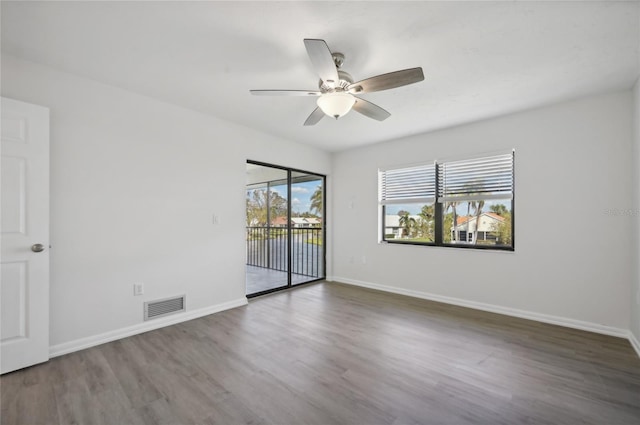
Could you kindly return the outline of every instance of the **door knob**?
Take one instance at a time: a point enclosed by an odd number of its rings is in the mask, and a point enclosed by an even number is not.
[[[31,250],[34,252],[38,253],[44,251],[45,248],[43,244],[35,244],[31,246]]]

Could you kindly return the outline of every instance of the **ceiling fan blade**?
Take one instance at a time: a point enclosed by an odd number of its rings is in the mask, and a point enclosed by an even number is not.
[[[310,90],[311,91],[303,90],[250,90],[250,93],[254,95],[269,96],[319,96],[322,94],[320,91],[316,91]]]
[[[325,41],[320,39],[304,39],[304,43],[309,56],[312,63],[321,80],[327,85],[332,88],[335,88],[339,80],[337,69],[331,52]]]
[[[317,124],[323,117],[325,114],[318,106],[310,115],[306,120],[304,123],[304,126],[309,126]]]
[[[380,107],[372,103],[360,98],[356,96],[356,102],[353,106],[352,109],[370,118],[380,121],[387,119],[391,114],[387,111]]]
[[[421,67],[417,67],[393,72],[380,75],[356,82],[348,86],[347,90],[352,93],[364,93],[380,91],[399,87],[414,83],[419,82],[424,80],[424,75]]]

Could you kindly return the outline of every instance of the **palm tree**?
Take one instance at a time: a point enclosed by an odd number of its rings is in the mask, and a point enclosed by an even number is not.
[[[323,194],[322,187],[323,186],[319,185],[314,192],[310,198],[311,202],[310,207],[310,211],[321,215],[323,208]]]
[[[466,231],[465,240],[467,242],[469,242],[468,233],[469,235],[469,229],[471,222],[470,218],[471,216],[471,209],[474,208],[475,210],[475,202],[473,201],[467,201],[467,215],[465,216],[466,220],[466,224],[465,233]]]
[[[426,235],[429,239],[433,240],[433,230],[432,221],[435,215],[434,210],[434,205],[424,205],[421,209],[420,213],[417,214],[420,218],[420,226],[424,235]]]
[[[453,215],[452,226],[454,231],[453,234],[452,241],[457,241],[457,238],[458,239],[456,234],[455,229],[457,225],[457,215],[456,208],[459,203],[458,201],[452,201],[446,204],[445,213],[451,208],[452,210]]]
[[[480,217],[482,213],[482,209],[486,201],[482,200],[478,200],[476,201],[472,201],[473,206],[475,211],[476,220],[475,224],[474,239],[474,244],[477,244],[478,231],[480,224]]]
[[[400,215],[399,222],[400,227],[403,229],[403,235],[405,235],[409,237],[412,235],[413,231],[415,228],[416,222],[414,218],[410,217],[408,212],[405,212],[405,214]]]

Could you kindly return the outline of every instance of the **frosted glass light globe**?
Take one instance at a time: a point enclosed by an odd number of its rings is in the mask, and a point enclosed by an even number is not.
[[[349,112],[355,103],[356,101],[355,97],[348,93],[344,92],[330,92],[322,95],[318,98],[317,103],[318,107],[327,115],[337,119],[343,116]]]

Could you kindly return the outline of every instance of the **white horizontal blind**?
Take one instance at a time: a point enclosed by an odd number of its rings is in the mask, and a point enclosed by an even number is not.
[[[381,205],[415,203],[431,203],[435,202],[436,192],[435,164],[427,164],[413,167],[385,170],[379,171],[379,197]]]
[[[438,163],[438,177],[439,181],[438,196],[438,202],[498,199],[513,199],[514,167],[514,154],[511,150],[509,153],[477,158],[444,162]]]

